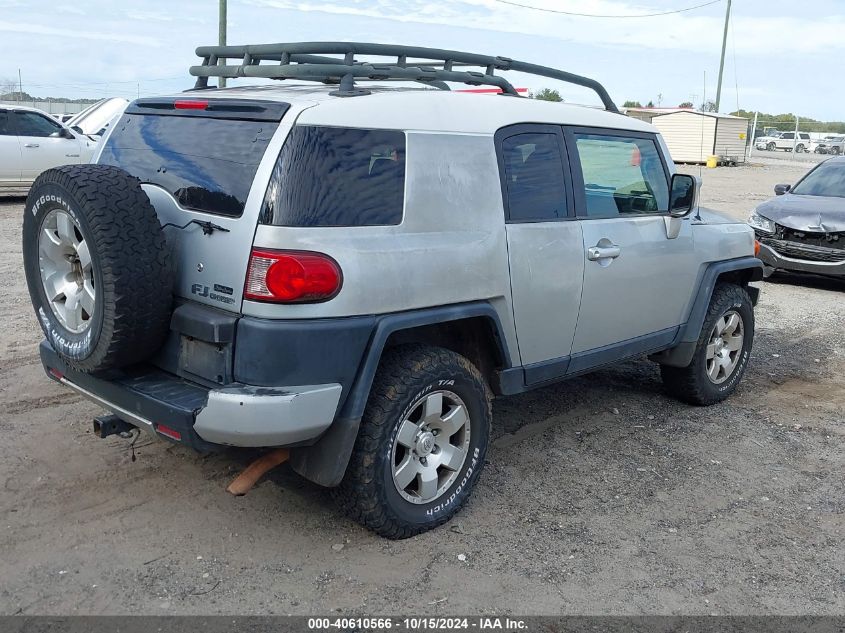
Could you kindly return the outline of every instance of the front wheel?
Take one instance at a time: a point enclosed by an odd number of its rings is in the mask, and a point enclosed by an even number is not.
[[[382,536],[394,539],[406,538],[434,528],[449,520],[467,500],[484,464],[491,427],[491,396],[485,381],[476,367],[461,355],[446,349],[419,345],[406,345],[386,350],[376,376],[347,471],[333,497],[351,517]]]
[[[776,144],[773,142],[771,142],[767,144],[766,149],[769,151],[775,151],[776,149]]]
[[[803,144],[798,144],[795,148],[795,152],[798,153],[804,153],[804,149],[805,149]]]
[[[705,406],[721,402],[735,391],[746,370],[754,338],[754,313],[750,296],[744,288],[733,284],[723,284],[715,288],[690,366],[680,368],[661,365],[661,375],[667,392],[674,397],[694,405]]]

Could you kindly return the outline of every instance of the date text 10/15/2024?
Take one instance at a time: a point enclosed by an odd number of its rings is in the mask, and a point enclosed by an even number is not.
[[[316,631],[337,629],[342,630],[350,630],[361,629],[374,631],[395,629],[399,631],[478,630],[521,631],[527,628],[526,621],[519,619],[492,617],[407,617],[403,618],[353,617],[345,618],[308,618],[308,629]]]

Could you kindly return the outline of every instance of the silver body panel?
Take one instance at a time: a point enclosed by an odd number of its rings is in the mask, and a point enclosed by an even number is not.
[[[341,394],[341,385],[337,384],[293,387],[278,389],[251,387],[238,387],[209,391],[208,405],[197,414],[194,429],[200,437],[209,442],[231,446],[254,447],[289,445],[312,439],[326,430],[333,420]]]
[[[575,354],[639,337],[680,325],[685,319],[684,312],[695,284],[700,263],[693,247],[693,231],[689,221],[684,221],[679,235],[673,239],[668,239],[665,222],[661,216],[583,220],[583,253],[605,240],[618,247],[620,254],[616,259],[586,261],[579,321],[572,350]]]
[[[508,246],[512,287],[512,305],[522,364],[527,365],[570,355],[577,324],[583,284],[584,266],[582,227],[579,221],[507,224]]]

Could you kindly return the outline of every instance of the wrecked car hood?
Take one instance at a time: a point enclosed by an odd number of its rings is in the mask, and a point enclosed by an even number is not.
[[[845,232],[845,198],[795,195],[787,193],[767,201],[758,206],[756,210],[758,214],[771,220],[782,226],[802,231],[815,232]]]

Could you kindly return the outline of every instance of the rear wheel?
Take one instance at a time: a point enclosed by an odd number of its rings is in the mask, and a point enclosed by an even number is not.
[[[410,344],[387,350],[377,373],[346,476],[333,494],[341,507],[353,518],[382,536],[395,539],[406,538],[433,528],[449,520],[467,500],[483,466],[489,440],[491,411],[489,390],[478,369],[465,358],[449,350]]]
[[[775,151],[776,149],[776,144],[773,142],[769,142],[766,147],[767,150],[770,151]]]
[[[661,375],[667,392],[674,397],[691,404],[704,406],[714,404],[725,399],[734,392],[746,370],[754,338],[754,315],[751,299],[745,289],[732,283],[717,286],[713,294],[691,364],[686,367],[661,366]]]

